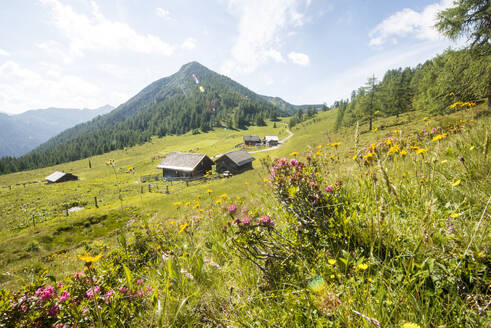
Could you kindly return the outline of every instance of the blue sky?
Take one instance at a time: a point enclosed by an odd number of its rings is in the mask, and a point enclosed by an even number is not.
[[[187,0],[17,0],[0,3],[0,111],[13,114],[32,109],[51,107],[76,108],[93,108],[108,104],[116,106],[126,101],[154,80],[172,74],[187,62],[196,60],[209,68],[232,78],[258,93],[282,98],[294,104],[328,103],[347,97],[373,74],[380,78],[387,69],[415,65],[428,59],[450,47],[459,47],[438,34],[432,27],[436,12],[451,5],[453,0],[408,0],[392,1],[370,0],[211,0],[207,1]]]

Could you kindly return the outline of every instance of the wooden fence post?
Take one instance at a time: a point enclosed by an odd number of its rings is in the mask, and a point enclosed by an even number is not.
[[[98,205],[97,196],[94,196],[94,199],[95,207],[98,208]]]
[[[166,187],[166,194],[167,194],[171,193],[169,192],[169,188],[167,184]]]
[[[149,184],[148,187],[148,192],[151,192],[151,184]]]

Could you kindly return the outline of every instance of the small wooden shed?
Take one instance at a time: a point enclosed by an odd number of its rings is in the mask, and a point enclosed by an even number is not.
[[[238,151],[230,152],[223,155],[215,161],[216,167],[216,171],[221,173],[225,171],[228,171],[232,173],[239,173],[252,168],[252,163],[255,159],[248,152],[244,150],[240,150]]]
[[[279,140],[278,136],[265,136],[264,140],[264,144],[268,145],[269,146],[275,146],[279,144]]]
[[[70,173],[60,172],[61,171],[56,171],[44,179],[48,181],[48,184],[55,183],[59,183],[63,182],[70,181],[78,180],[78,177]]]
[[[244,141],[244,144],[247,146],[255,146],[261,144],[261,140],[259,136],[245,136],[243,137]]]
[[[201,177],[207,172],[212,169],[213,161],[205,154],[188,153],[178,152],[171,152],[157,165],[157,168],[162,169],[164,179],[169,180],[189,180]]]

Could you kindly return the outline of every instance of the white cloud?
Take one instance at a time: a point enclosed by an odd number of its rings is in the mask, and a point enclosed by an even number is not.
[[[57,0],[39,0],[44,4],[48,6],[51,10],[51,23],[57,27],[63,34],[67,38],[69,50],[72,55],[83,55],[85,51],[102,50],[118,51],[122,50],[148,54],[172,55],[175,47],[163,41],[157,36],[150,34],[143,35],[138,33],[124,22],[109,20],[100,12],[99,8],[95,2],[91,1],[92,9],[91,13],[87,15],[75,12],[73,8],[64,4]]]
[[[261,65],[271,59],[277,62],[283,62],[284,60],[277,48],[280,46],[282,37],[281,33],[288,28],[299,26],[305,23],[305,18],[303,14],[299,13],[298,8],[301,3],[305,3],[305,0],[228,0],[228,9],[234,16],[238,18],[238,35],[235,43],[231,51],[231,58],[225,62],[221,70],[223,73],[235,76],[253,72]]]
[[[181,47],[182,48],[186,50],[193,50],[196,46],[196,40],[193,38],[187,38],[182,42]]]
[[[271,58],[272,59],[276,62],[279,63],[285,63],[285,60],[280,52],[274,49],[270,49],[265,52],[265,54],[266,56]]]
[[[0,107],[3,111],[11,113],[20,113],[29,109],[44,108],[48,107],[77,108],[93,108],[98,107],[102,104],[109,103],[117,104],[126,99],[127,95],[118,94],[114,92],[108,95],[99,87],[77,76],[64,73],[59,66],[53,64],[41,63],[36,67],[37,72],[25,67],[24,67],[13,61],[8,61],[0,65],[0,103]]]
[[[165,9],[160,8],[156,8],[156,11],[158,16],[163,18],[166,19],[170,19],[170,11]]]
[[[413,36],[421,40],[437,40],[441,38],[440,34],[438,32],[434,27],[438,12],[451,6],[454,0],[441,0],[440,2],[428,5],[420,12],[407,8],[397,12],[384,20],[373,29],[369,33],[370,40],[369,43],[370,46],[380,46],[390,39],[392,42],[397,43],[397,38],[400,37]]]
[[[6,51],[0,48],[0,56],[10,56],[10,54]]]
[[[73,56],[70,56],[70,55],[67,50],[63,45],[58,42],[50,40],[50,41],[41,42],[36,44],[36,47],[40,49],[43,53],[52,58],[56,58],[58,60],[62,59],[63,63],[68,64],[73,62]]]
[[[288,58],[289,58],[291,62],[300,66],[305,66],[303,67],[309,66],[310,62],[310,59],[308,55],[303,53],[291,52],[288,54]]]

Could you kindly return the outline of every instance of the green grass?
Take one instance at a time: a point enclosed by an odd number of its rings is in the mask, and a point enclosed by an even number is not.
[[[75,257],[84,250],[106,254],[97,269],[102,277],[119,270],[124,262],[134,276],[152,284],[156,291],[153,297],[160,302],[149,305],[142,324],[154,326],[343,327],[369,327],[374,325],[356,313],[378,320],[384,327],[400,327],[405,322],[417,323],[422,327],[484,327],[490,323],[489,315],[483,309],[489,301],[489,213],[485,209],[491,190],[491,167],[485,137],[491,120],[484,110],[474,109],[425,119],[426,113],[417,111],[396,117],[377,118],[372,132],[364,124],[360,124],[358,145],[355,150],[355,126],[334,130],[335,111],[326,112],[293,128],[295,136],[279,149],[255,154],[254,169],[234,177],[183,188],[173,185],[171,194],[140,192],[139,175],[158,174],[155,167],[159,160],[151,158],[172,151],[199,151],[211,155],[228,151],[246,135],[280,134],[280,140],[287,132],[275,133],[271,126],[242,131],[217,131],[206,134],[155,139],[152,143],[92,158],[93,169],[88,169],[86,160],[58,166],[81,176],[81,181],[55,185],[34,184],[1,189],[0,206],[5,223],[1,229],[1,262],[3,287],[16,288],[22,278],[32,282],[46,270],[60,279],[82,269],[82,262]],[[279,199],[271,188],[268,170],[260,161],[284,156],[291,158],[294,151],[299,161],[311,156],[317,164],[306,166],[318,173],[310,176],[323,188],[340,180],[343,210],[325,217],[319,214],[314,218],[333,222],[327,230],[318,229],[318,246],[301,237],[299,230],[302,214],[293,214],[287,203],[303,204],[305,199],[297,198],[302,187],[288,189],[288,198]],[[409,143],[429,150],[421,156],[410,150],[406,156],[379,154],[380,162],[361,167],[352,157],[363,147],[400,136],[412,136],[438,126],[446,127],[454,121],[463,128],[437,142],[425,135]],[[275,234],[259,233],[253,238],[235,225],[225,206],[233,203],[248,212],[235,217],[269,215],[275,222]],[[0,177],[0,186],[39,179],[55,169],[49,168]],[[64,217],[62,204],[85,200],[86,209]],[[116,178],[111,168],[103,163],[112,158],[121,170],[118,175],[124,191],[121,209]],[[253,262],[240,249],[260,249],[271,257]],[[38,212],[46,208],[45,221],[29,226],[29,214]],[[325,283],[317,292],[307,286],[314,277],[322,277]],[[102,201],[98,210],[91,204],[94,194]],[[136,176],[124,172],[127,166],[135,166]],[[289,260],[276,262],[285,255]],[[20,221],[27,226],[17,228]]]
[[[154,138],[152,142],[139,146],[52,167],[0,176],[0,215],[2,222],[0,229],[2,257],[0,261],[0,270],[10,272],[0,279],[9,286],[17,285],[25,275],[26,267],[44,265],[46,256],[58,252],[72,251],[97,238],[103,238],[111,234],[125,224],[128,217],[109,220],[79,230],[75,222],[84,222],[93,217],[111,216],[114,210],[120,210],[122,206],[133,211],[170,216],[178,214],[173,203],[185,197],[200,199],[205,195],[205,190],[211,187],[218,194],[228,192],[231,188],[240,191],[236,194],[243,194],[253,187],[243,184],[248,180],[259,181],[256,171],[250,171],[230,179],[214,181],[185,188],[184,183],[174,183],[169,188],[171,194],[148,193],[148,184],[139,184],[140,177],[144,175],[159,175],[163,173],[155,167],[168,152],[176,151],[205,153],[212,156],[234,150],[235,145],[242,143],[244,135],[277,135],[282,138],[288,135],[284,124],[276,122],[277,128],[273,128],[273,122],[264,127],[252,127],[247,130],[230,130],[218,129],[212,132],[196,135],[170,136],[162,138]],[[48,185],[42,180],[55,170],[70,172],[78,176],[80,180]],[[51,268],[61,277],[72,269],[64,263],[49,263]],[[72,213],[66,218],[66,207],[83,206],[84,210]],[[258,168],[260,159],[267,155],[268,151],[255,154],[254,166]],[[74,228],[54,236],[57,229],[68,224]],[[115,160],[117,176],[106,163],[110,159]],[[39,245],[36,251],[27,251],[25,246],[33,242]],[[119,201],[118,180],[121,185],[123,201]],[[125,173],[130,166],[134,168],[134,174]],[[97,197],[99,208],[95,207],[94,197]],[[23,184],[31,181],[42,181],[41,183]],[[87,165],[90,159],[92,168]]]

